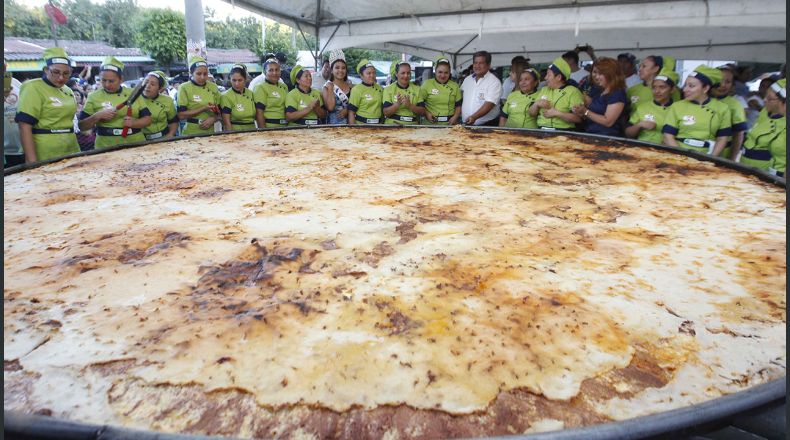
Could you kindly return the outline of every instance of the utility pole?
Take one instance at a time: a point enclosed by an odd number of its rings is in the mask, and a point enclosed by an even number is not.
[[[199,56],[206,59],[207,54],[205,35],[204,13],[202,4],[202,0],[184,0],[185,4],[185,18],[187,45],[187,65],[191,56]]]

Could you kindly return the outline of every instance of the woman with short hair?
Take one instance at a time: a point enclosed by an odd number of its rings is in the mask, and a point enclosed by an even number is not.
[[[610,136],[622,136],[626,120],[625,114],[627,99],[625,88],[625,80],[619,65],[617,61],[611,58],[602,57],[597,59],[593,65],[592,76],[594,82],[602,88],[602,92],[594,97],[584,96],[585,104],[574,107],[573,112],[586,120],[585,131],[589,133]]]
[[[522,128],[538,129],[536,117],[530,115],[529,109],[539,98],[537,91],[537,86],[539,82],[538,72],[534,69],[528,68],[520,73],[518,80],[518,89],[509,94],[505,103],[502,108],[499,123],[499,127]]]
[[[289,93],[287,85],[281,81],[281,66],[279,61],[274,57],[270,57],[264,63],[264,80],[253,87],[253,92],[256,108],[256,119],[259,128],[273,128],[286,126],[288,122],[285,117],[285,101],[288,93]]]

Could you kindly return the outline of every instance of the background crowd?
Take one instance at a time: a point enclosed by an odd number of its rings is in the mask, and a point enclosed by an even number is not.
[[[349,67],[342,51],[332,51],[315,74],[298,65],[287,68],[284,54],[267,54],[262,76],[252,79],[243,64],[234,65],[224,82],[211,76],[206,60],[196,57],[189,60],[189,77],[181,84],[169,80],[162,71],[151,71],[137,89],[122,86],[124,64],[110,56],[100,66],[99,81],[90,85],[86,67],[79,71],[62,48],[46,49],[44,76],[19,84],[6,73],[5,166],[54,158],[81,151],[175,136],[295,125],[350,124],[450,125],[459,124],[570,131],[629,138],[683,148],[736,161],[784,176],[786,151],[786,110],[785,65],[778,76],[762,79],[758,93],[750,93],[744,84],[744,69],[732,64],[714,68],[700,65],[680,84],[673,57],[655,54],[639,60],[625,52],[616,58],[596,57],[592,48],[584,45],[562,55],[540,72],[523,57],[514,57],[504,82],[491,71],[491,56],[486,52],[475,53],[472,65],[454,79],[449,59],[435,59],[432,76],[415,78],[409,62],[392,62],[388,84],[378,84],[375,67],[367,59]],[[582,69],[578,54],[587,53],[593,62]],[[358,75],[362,83],[353,84],[348,74]]]

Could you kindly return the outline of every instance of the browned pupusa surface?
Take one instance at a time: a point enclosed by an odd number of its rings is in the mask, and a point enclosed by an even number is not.
[[[4,318],[5,408],[92,422],[158,430],[260,437],[428,438],[523,433],[595,424],[690,405],[785,375],[785,190],[712,164],[650,149],[595,145],[562,136],[542,139],[506,132],[483,134],[463,130],[407,129],[383,130],[330,128],[230,135],[171,142],[60,162],[4,178]]]

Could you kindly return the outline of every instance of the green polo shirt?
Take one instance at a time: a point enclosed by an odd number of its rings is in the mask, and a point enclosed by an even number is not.
[[[154,99],[148,98],[144,95],[137,99],[147,107],[151,114],[152,122],[149,126],[143,128],[143,134],[147,136],[159,133],[166,132],[170,123],[178,123],[178,119],[176,109],[172,98],[167,95],[158,94]]]
[[[672,134],[677,138],[679,147],[695,151],[707,153],[708,147],[694,147],[683,143],[681,139],[709,140],[714,141],[718,137],[732,135],[729,108],[718,100],[708,99],[703,103],[682,100],[674,103],[670,106],[665,119],[665,124],[662,129],[662,133]]]
[[[383,89],[379,84],[368,85],[363,82],[354,86],[351,90],[351,95],[349,99],[349,110],[354,111],[357,116],[370,119],[379,119],[379,123],[383,123],[382,105],[383,101]],[[365,122],[357,120],[357,122]]]
[[[501,111],[501,116],[507,119],[505,126],[515,128],[530,128],[534,129],[538,128],[537,117],[530,116],[528,110],[539,98],[539,92],[534,92],[531,94],[526,94],[517,89],[509,94]]]
[[[233,126],[234,131],[250,129],[256,128],[255,121],[256,110],[254,97],[254,93],[246,87],[241,93],[232,88],[224,92],[221,96],[220,102],[221,112],[230,116],[231,123]]]
[[[779,115],[769,116],[764,108],[755,124],[748,132],[743,145],[743,153],[740,158],[740,163],[766,170],[772,168],[781,172],[785,172],[786,162],[786,117]]]
[[[141,130],[136,133],[132,133],[132,129],[129,130],[126,139],[119,135],[107,135],[101,133],[101,129],[122,129],[124,119],[127,115],[128,107],[124,107],[116,113],[116,117],[108,121],[101,121],[96,124],[96,139],[94,145],[96,149],[104,148],[119,145],[145,141],[145,136]],[[132,90],[126,87],[121,87],[117,92],[109,93],[103,88],[90,93],[83,107],[80,119],[84,119],[102,110],[116,107],[130,97]],[[132,111],[131,115],[134,119],[150,115],[150,111],[139,97],[131,106]]]
[[[459,86],[454,80],[448,80],[445,84],[440,83],[434,78],[430,78],[422,83],[420,90],[419,101],[421,101],[426,108],[426,110],[436,117],[449,118],[453,116],[456,108],[461,106],[462,102],[462,94]],[[423,117],[423,124],[432,125],[447,125],[450,123],[446,121],[429,122]]]
[[[574,86],[567,85],[559,89],[553,89],[547,86],[538,91],[538,100],[543,99],[547,99],[552,105],[552,107],[563,113],[571,113],[573,107],[584,104],[582,93]],[[575,124],[565,121],[560,118],[556,117],[549,118],[544,116],[545,109],[540,109],[537,119],[537,123],[539,127],[543,127],[561,129],[575,129]]]
[[[383,101],[382,107],[388,107],[393,105],[397,100],[397,95],[408,95],[410,102],[414,105],[421,105],[420,94],[420,88],[415,84],[410,82],[406,88],[402,88],[396,81],[384,88],[382,97]],[[415,113],[405,106],[402,106],[392,115],[403,118],[411,118],[411,121],[407,120],[400,120],[391,117],[387,117],[385,123],[389,124],[410,125],[419,124],[418,117]]]
[[[322,107],[324,106],[324,102],[320,92],[315,89],[310,89],[309,93],[306,93],[297,86],[287,94],[285,103],[286,107],[286,113],[291,112],[300,111],[308,107],[314,100],[318,99]],[[305,125],[318,125],[318,114],[313,110],[299,120],[290,122],[289,122],[288,126]]]
[[[208,81],[203,86],[197,85],[193,80],[180,84],[177,99],[177,110],[180,112],[197,109],[206,105],[213,104],[219,105],[220,101],[220,94],[216,85],[212,82]],[[214,126],[210,127],[204,130],[199,127],[200,122],[192,122],[195,121],[201,121],[217,115],[208,110],[189,118],[185,127],[181,133],[186,135],[210,133],[214,133]]]
[[[630,103],[630,110],[632,114],[636,109],[636,107],[642,103],[655,101],[652,92],[652,87],[648,86],[641,82],[629,88],[626,93]],[[680,101],[681,99],[680,93],[677,87],[673,87],[670,98],[674,102]]]
[[[638,140],[662,145],[663,141],[662,127],[663,128],[668,110],[672,103],[671,99],[665,107],[652,99],[651,101],[645,101],[637,105],[631,114],[629,121],[629,125],[635,125],[641,121],[651,121],[656,123],[656,127],[651,130],[641,129],[637,138]]]
[[[284,83],[279,82],[272,84],[267,80],[256,85],[253,91],[256,108],[263,110],[266,121],[266,127],[283,127],[287,125],[285,121],[285,105],[288,89]]]
[[[45,79],[34,79],[22,83],[19,95],[18,107],[15,119],[16,123],[23,122],[31,124],[34,130],[33,138],[37,159],[41,161],[79,152],[80,148],[73,130],[73,123],[77,108],[71,89],[65,86],[58,88]],[[62,130],[71,132],[55,133],[36,133],[35,130]]]

